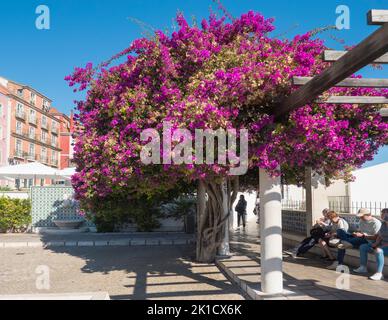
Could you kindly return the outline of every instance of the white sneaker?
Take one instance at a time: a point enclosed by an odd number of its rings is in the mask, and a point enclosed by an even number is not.
[[[356,273],[363,274],[368,273],[367,268],[364,266],[360,266],[359,268],[352,270]]]
[[[342,240],[335,238],[330,240],[329,241],[329,245],[333,247],[337,247],[337,246],[340,242]]]
[[[372,276],[368,278],[371,280],[378,281],[385,279],[384,278],[384,277],[382,273],[377,273]]]
[[[333,262],[333,264],[327,267],[327,269],[332,270],[336,270],[339,265],[338,261],[334,261],[336,262]]]
[[[353,247],[353,245],[349,242],[345,241],[341,241],[342,242],[337,245],[338,250],[339,249],[352,249]]]

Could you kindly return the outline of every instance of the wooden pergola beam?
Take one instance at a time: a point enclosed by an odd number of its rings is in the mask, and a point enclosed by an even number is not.
[[[388,88],[388,79],[370,79],[364,78],[366,79],[360,78],[348,78],[336,84],[335,87],[353,87],[374,88]],[[304,85],[309,82],[313,78],[311,77],[293,77],[293,84],[299,86]]]
[[[388,22],[373,33],[353,49],[348,52],[331,66],[315,77],[303,86],[274,106],[274,113],[276,120],[292,111],[313,101],[324,92],[350,76],[383,55],[388,51]]]
[[[388,22],[388,10],[378,10],[372,9],[374,10],[370,10],[367,15],[368,24],[371,25],[381,25]]]
[[[384,108],[380,110],[380,115],[387,120],[388,120],[388,108]]]
[[[345,55],[348,51],[343,51],[329,50],[325,50],[323,56],[323,60],[327,62],[334,62],[338,60]],[[378,58],[374,61],[371,63],[376,64],[388,64],[388,53],[387,53]]]
[[[322,97],[316,100],[316,103],[341,104],[367,104],[371,105],[388,104],[388,98],[386,98],[382,96],[330,96],[330,97],[326,99]]]

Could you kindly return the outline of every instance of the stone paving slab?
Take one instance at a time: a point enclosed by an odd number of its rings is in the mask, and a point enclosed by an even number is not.
[[[189,235],[184,233],[129,233],[111,234],[80,233],[78,234],[57,235],[53,234],[48,235],[36,234],[0,234],[0,249],[9,248],[40,247],[93,247],[116,246],[149,246],[172,245],[191,245],[195,243],[195,239],[193,235]]]

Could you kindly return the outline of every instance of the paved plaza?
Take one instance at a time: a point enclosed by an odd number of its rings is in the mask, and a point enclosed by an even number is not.
[[[37,294],[81,292],[107,292],[112,299],[174,299],[183,300],[204,299],[208,300],[217,299],[223,300],[227,299],[236,300],[244,299],[238,287],[230,283],[214,264],[200,264],[192,263],[194,246],[187,246],[141,247],[93,247],[53,248],[49,249],[37,248],[4,248],[0,250],[0,295],[21,294]],[[37,266],[49,266],[50,274],[50,290],[37,290],[36,286],[37,272]]]

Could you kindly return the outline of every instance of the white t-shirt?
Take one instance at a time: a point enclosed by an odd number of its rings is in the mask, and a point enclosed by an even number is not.
[[[349,226],[348,222],[344,219],[343,218],[339,218],[338,223],[332,223],[331,228],[331,232],[335,232],[340,229],[345,230],[343,231],[347,232],[349,228]]]

